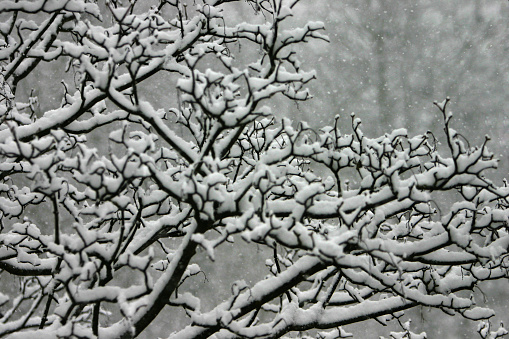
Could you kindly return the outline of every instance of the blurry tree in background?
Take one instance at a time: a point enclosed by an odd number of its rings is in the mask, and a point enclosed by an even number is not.
[[[320,55],[321,62],[317,65],[321,81],[316,83],[313,87],[332,94],[323,96],[331,109],[341,108],[348,112],[355,111],[361,115],[376,118],[383,123],[378,126],[365,126],[368,130],[379,133],[388,126],[400,127],[404,126],[415,132],[432,128],[436,121],[430,111],[430,98],[449,95],[454,101],[454,109],[464,121],[486,127],[492,135],[503,136],[509,125],[504,119],[509,107],[509,64],[507,57],[509,50],[509,8],[506,1],[454,0],[445,2],[425,0],[417,1],[346,0],[336,2],[328,1],[316,7],[317,14],[325,22],[331,41],[326,53]]]
[[[317,76],[298,61],[304,42],[327,41],[321,21],[294,27],[292,14],[308,7],[294,0],[212,0],[204,2],[169,0],[151,3],[131,1],[36,0],[0,2],[0,231],[0,336],[20,337],[128,338],[140,335],[152,323],[162,321],[157,336],[176,338],[249,338],[296,337],[336,338],[352,336],[340,326],[366,321],[398,326],[389,335],[393,338],[423,338],[413,332],[404,310],[425,306],[479,322],[478,337],[495,339],[508,333],[501,324],[490,322],[495,313],[483,302],[480,287],[492,280],[507,280],[509,265],[509,187],[491,182],[484,173],[497,167],[497,161],[487,149],[488,137],[475,146],[453,128],[448,99],[435,105],[444,126],[440,136],[430,132],[411,137],[405,129],[385,130],[382,136],[372,138],[364,135],[359,118],[352,114],[348,127],[332,116],[328,127],[315,128],[271,113],[270,104],[279,99],[297,103],[311,98],[306,85]],[[426,13],[398,7],[395,2],[362,1],[364,18],[344,5],[345,12],[354,23],[349,41],[373,50],[352,57],[369,69],[358,88],[365,100],[375,98],[380,123],[397,118],[390,89],[398,82],[405,109],[412,109],[414,95],[405,91],[421,85],[424,97],[441,94],[433,85],[443,75],[430,72],[413,77],[412,64],[402,63],[397,72],[389,66],[391,44],[399,27],[423,21]],[[379,13],[401,11],[397,22],[384,22]],[[478,29],[491,29],[480,9],[476,7]],[[476,37],[455,51],[458,59],[462,48],[477,48],[481,38]],[[236,23],[231,14],[247,8],[246,22]],[[455,92],[462,94],[460,80],[469,85],[468,75],[457,75]],[[58,97],[41,97],[49,88],[62,90]],[[214,271],[222,271],[224,280],[214,278]],[[500,38],[493,29],[492,41]],[[49,68],[51,76],[40,78]],[[417,55],[409,46],[408,55]]]

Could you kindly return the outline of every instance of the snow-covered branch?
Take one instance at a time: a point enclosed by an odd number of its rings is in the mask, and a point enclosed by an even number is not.
[[[509,187],[496,185],[484,176],[498,164],[485,144],[473,148],[453,127],[454,121],[448,110],[449,99],[435,104],[443,117],[443,145],[430,133],[410,137],[404,128],[371,139],[363,133],[360,119],[352,115],[348,134],[340,133],[337,116],[331,125],[315,131],[304,122],[296,123],[270,111],[270,101],[277,97],[295,102],[311,98],[307,86],[317,75],[299,62],[296,46],[312,40],[327,40],[322,22],[310,22],[300,27],[291,27],[293,12],[299,1],[274,0],[224,1],[162,1],[147,10],[141,2],[69,0],[65,1],[2,1],[0,11],[13,17],[0,24],[0,280],[20,287],[0,291],[0,336],[25,337],[29,335],[72,337],[128,338],[141,334],[163,310],[183,309],[189,321],[171,323],[174,333],[159,334],[176,338],[271,338],[314,329],[332,330],[317,336],[348,336],[339,326],[372,319],[384,324],[396,318],[394,314],[419,305],[432,307],[473,320],[488,320],[494,313],[465,294],[485,280],[507,279],[509,266]],[[252,283],[241,278],[225,288],[232,295],[210,307],[206,286],[193,293],[192,283],[208,279],[205,264],[226,267],[238,259],[236,254],[252,247],[263,248],[262,271]],[[41,106],[35,94],[23,101],[19,89],[49,61],[62,65],[62,80],[47,79],[47,87],[61,88],[60,102],[52,100]],[[233,23],[229,11],[245,7],[253,21]],[[231,262],[216,258],[218,247],[226,248],[231,245]],[[478,332],[487,337],[487,325]]]

